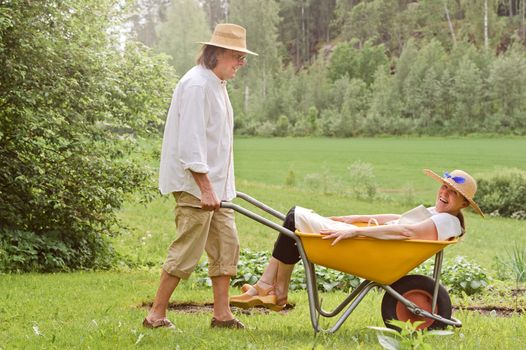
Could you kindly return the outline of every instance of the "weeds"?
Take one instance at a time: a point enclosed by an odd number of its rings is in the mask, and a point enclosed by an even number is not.
[[[498,279],[506,280],[512,278],[515,283],[516,291],[514,298],[515,300],[515,309],[518,310],[518,298],[521,282],[526,282],[526,248],[516,242],[511,251],[506,250],[506,257],[503,258],[499,256],[495,256],[495,262],[494,266],[496,270]]]
[[[400,328],[400,333],[390,328],[369,326],[368,328],[378,331],[377,337],[380,345],[385,349],[391,350],[412,349],[430,350],[432,347],[426,340],[431,336],[442,336],[455,334],[451,331],[445,330],[434,330],[430,331],[417,329],[419,326],[425,322],[423,321],[417,321],[413,323],[409,321],[405,322],[397,320],[391,320],[389,323],[394,326]],[[385,333],[393,334],[393,336],[385,335]]]

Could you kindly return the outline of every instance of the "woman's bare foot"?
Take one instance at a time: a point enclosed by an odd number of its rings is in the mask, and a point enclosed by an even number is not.
[[[273,295],[274,293],[276,296],[276,304],[281,306],[285,306],[287,304],[288,300],[288,290],[282,291],[284,290],[280,290],[279,286],[276,286],[273,291]]]

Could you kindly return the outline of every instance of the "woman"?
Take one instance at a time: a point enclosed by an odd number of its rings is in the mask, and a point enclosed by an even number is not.
[[[323,239],[334,239],[333,244],[337,244],[340,240],[360,236],[365,236],[379,239],[400,240],[410,239],[431,240],[446,240],[463,235],[465,229],[464,220],[461,210],[470,205],[482,216],[484,215],[473,199],[477,189],[477,184],[473,177],[461,170],[455,170],[441,177],[430,170],[425,169],[424,173],[438,181],[442,184],[437,193],[434,207],[426,208],[421,205],[401,215],[393,214],[353,215],[325,218],[308,209],[297,207],[292,208],[287,215],[283,226],[293,232],[297,229],[302,232],[319,233],[324,235]],[[258,305],[264,306],[273,310],[281,310],[287,302],[288,286],[294,265],[301,259],[294,240],[286,235],[280,234],[275,244],[272,256],[263,274],[254,286],[246,284],[242,287],[243,294],[230,297],[230,305],[246,308]],[[360,227],[352,224],[362,222],[370,223],[368,227]]]

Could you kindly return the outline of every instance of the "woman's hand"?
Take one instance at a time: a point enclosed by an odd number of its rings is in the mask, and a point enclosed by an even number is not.
[[[354,237],[358,235],[357,230],[356,228],[349,228],[351,229],[341,230],[323,230],[319,233],[323,235],[322,239],[334,239],[334,240],[331,245],[334,245],[343,239],[348,239]]]

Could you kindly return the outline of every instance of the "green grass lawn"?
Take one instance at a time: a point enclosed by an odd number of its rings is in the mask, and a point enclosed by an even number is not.
[[[248,327],[247,331],[209,330],[210,312],[188,313],[170,311],[169,316],[177,325],[178,331],[142,329],[141,322],[147,311],[140,305],[152,301],[158,283],[159,269],[175,231],[173,220],[173,198],[160,196],[146,206],[133,197],[118,214],[126,227],[125,233],[112,239],[117,250],[144,267],[106,272],[81,272],[66,274],[52,274],[0,275],[0,349],[107,349],[111,348],[182,349],[312,349],[362,349],[379,348],[375,333],[365,327],[382,325],[380,312],[381,294],[371,292],[335,335],[313,335],[305,292],[295,292],[290,297],[297,307],[286,313],[263,313],[256,311],[238,316]],[[468,138],[290,139],[251,139],[239,138],[236,142],[235,164],[238,190],[248,193],[283,212],[295,204],[313,208],[324,215],[354,213],[391,212],[399,213],[412,207],[403,201],[403,191],[410,184],[415,193],[413,200],[432,203],[438,184],[421,173],[422,168],[428,167],[438,172],[460,167],[476,175],[497,171],[502,167],[526,168],[526,140],[522,138]],[[492,349],[518,349],[525,340],[526,316],[517,314],[506,317],[484,315],[469,311],[456,311],[455,316],[465,324],[451,336],[430,339],[435,348]],[[516,243],[526,246],[526,226],[523,221],[490,217],[483,219],[469,212],[466,217],[468,233],[463,241],[445,252],[446,261],[461,254],[493,274],[493,260],[496,255],[503,255]],[[303,184],[304,175],[326,171],[346,184],[347,167],[356,160],[371,163],[384,199],[369,202],[357,200],[344,191],[336,193],[324,193],[317,188],[306,188]],[[242,247],[258,250],[270,250],[277,233],[238,214],[237,223]],[[488,289],[488,294],[474,298],[452,297],[455,305],[496,305],[514,307],[514,299],[508,295],[512,284],[498,284],[499,288]],[[173,299],[178,302],[211,302],[212,297],[210,288],[196,286],[195,280],[191,279],[178,288]],[[156,167],[159,141],[142,143],[142,152],[136,156]],[[323,293],[323,305],[335,305],[344,295],[339,293]],[[296,187],[284,187],[285,178],[291,169],[298,179]],[[518,298],[519,307],[526,308],[525,298]]]
[[[209,329],[210,311],[187,313],[170,311],[168,315],[178,327],[178,331],[164,330],[149,330],[142,328],[141,323],[146,311],[141,305],[152,300],[157,282],[157,271],[133,271],[72,273],[68,274],[33,274],[0,276],[0,348],[6,349],[245,349],[380,349],[374,331],[367,329],[369,325],[382,326],[380,310],[381,294],[370,292],[339,331],[334,334],[320,334],[315,338],[311,328],[306,296],[304,292],[292,292],[291,299],[297,306],[288,312],[274,313],[265,313],[255,310],[248,314],[236,312],[238,318],[248,326],[246,331],[214,330]],[[463,327],[455,330],[455,335],[433,338],[428,342],[438,349],[519,349],[526,338],[525,332],[526,320],[524,316],[501,317],[483,316],[476,312],[461,311],[454,314],[463,321]],[[190,280],[179,287],[174,298],[179,302],[205,303],[211,301],[211,290],[195,286]],[[325,293],[322,300],[328,310],[343,298],[343,293]],[[321,325],[328,327],[330,323],[324,321]]]
[[[422,195],[419,199],[428,200],[428,196],[435,193],[433,186],[430,186],[427,177],[421,176],[423,168],[429,168],[440,174],[444,172],[458,168],[466,170],[475,176],[499,170],[504,167],[526,170],[526,138],[513,137],[499,138],[437,138],[433,137],[411,138],[361,138],[351,139],[305,138],[300,139],[284,138],[267,139],[251,138],[238,138],[235,144],[235,153],[236,175],[240,179],[268,184],[283,185],[288,172],[291,168],[301,180],[305,174],[317,173],[327,168],[331,174],[339,178],[345,183],[348,176],[348,166],[357,160],[373,164],[379,187],[386,190],[401,190],[408,184],[414,187],[417,192]]]

